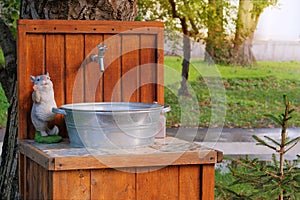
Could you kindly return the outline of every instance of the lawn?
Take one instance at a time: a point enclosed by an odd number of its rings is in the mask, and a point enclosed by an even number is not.
[[[253,66],[246,67],[236,66],[231,66],[209,65],[201,60],[192,60],[189,75],[190,90],[192,94],[191,97],[178,97],[177,91],[180,86],[181,76],[180,78],[181,65],[180,67],[181,60],[176,57],[165,57],[165,64],[166,68],[165,73],[165,104],[171,105],[172,110],[167,116],[168,126],[186,126],[215,127],[219,126],[248,128],[259,127],[274,127],[274,124],[265,118],[264,114],[271,113],[276,115],[282,113],[282,98],[283,94],[288,95],[289,99],[296,110],[291,121],[291,126],[300,126],[300,95],[298,95],[300,90],[300,62],[259,62]]]

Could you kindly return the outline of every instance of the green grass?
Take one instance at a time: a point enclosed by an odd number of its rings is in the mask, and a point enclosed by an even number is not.
[[[300,98],[299,94],[300,88],[300,63],[296,62],[285,62],[281,63],[275,62],[260,62],[253,66],[246,67],[236,66],[232,66],[208,65],[201,60],[192,60],[189,75],[190,91],[195,94],[190,97],[178,97],[177,92],[180,85],[181,60],[175,57],[165,57],[165,64],[167,69],[165,73],[165,103],[171,106],[172,110],[167,116],[168,126],[189,126],[212,127],[222,126],[224,121],[224,127],[241,127],[245,128],[262,127],[274,127],[275,125],[265,118],[264,114],[271,113],[276,115],[282,113],[282,95],[286,94],[296,110],[293,114],[293,118],[290,125],[300,127]],[[226,115],[225,120],[222,115]]]

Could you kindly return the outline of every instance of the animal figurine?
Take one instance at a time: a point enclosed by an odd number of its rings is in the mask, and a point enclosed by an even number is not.
[[[55,126],[51,129],[48,128],[48,122],[54,119],[55,115],[56,114],[52,113],[52,107],[57,107],[54,97],[54,93],[53,84],[51,80],[50,79],[49,72],[44,75],[34,76],[30,75],[30,81],[34,83],[32,96],[33,104],[31,112],[31,119],[34,126],[37,131],[39,131],[41,136],[44,137],[50,135],[50,136],[57,135],[58,135],[59,131],[58,127],[56,126]]]

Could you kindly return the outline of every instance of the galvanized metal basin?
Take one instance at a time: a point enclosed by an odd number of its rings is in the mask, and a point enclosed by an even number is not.
[[[76,147],[101,148],[134,148],[144,146],[149,146],[153,144],[154,138],[161,126],[159,119],[161,114],[170,110],[170,107],[165,107],[159,104],[140,103],[130,102],[104,102],[100,103],[88,103],[68,104],[64,105],[59,108],[53,108],[53,112],[57,114],[63,114],[65,119],[66,124],[71,145]]]

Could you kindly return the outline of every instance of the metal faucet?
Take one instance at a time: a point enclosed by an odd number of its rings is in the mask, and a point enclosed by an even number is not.
[[[104,70],[104,51],[108,50],[108,48],[104,45],[99,45],[101,44],[97,45],[98,49],[98,55],[94,54],[90,55],[91,60],[94,62],[95,62],[99,63],[100,67],[100,71],[103,72]]]

